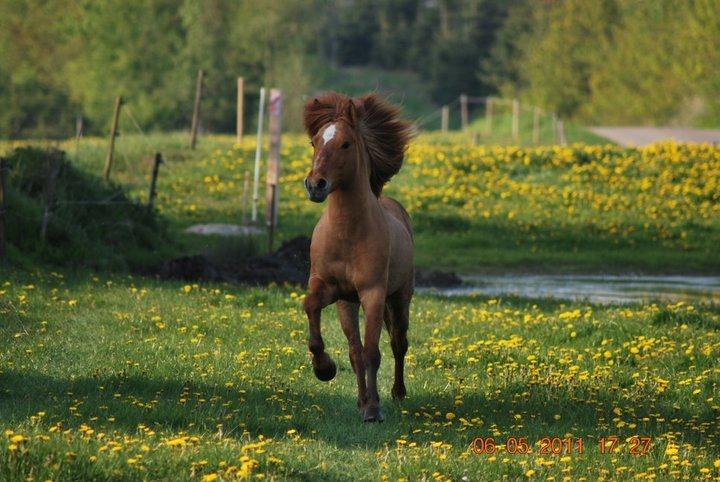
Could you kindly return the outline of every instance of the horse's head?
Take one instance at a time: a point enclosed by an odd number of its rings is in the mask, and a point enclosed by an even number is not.
[[[401,167],[406,146],[413,133],[412,126],[399,118],[399,109],[383,101],[373,94],[354,99],[344,95],[330,92],[307,103],[304,113],[304,123],[314,149],[312,168],[304,182],[310,199],[315,202],[323,202],[331,192],[337,189],[347,189],[362,181],[377,197],[381,194],[382,187]]]
[[[354,133],[348,122],[341,120],[337,120],[326,124],[318,130],[311,140],[314,151],[312,168],[305,180],[305,184],[310,200],[322,203],[333,190],[347,186],[357,174],[357,163],[359,162]]]

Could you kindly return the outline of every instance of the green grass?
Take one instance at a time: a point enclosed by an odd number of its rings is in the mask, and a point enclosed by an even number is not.
[[[380,388],[386,423],[364,425],[355,406],[355,388],[344,339],[333,309],[325,311],[323,326],[326,343],[339,368],[337,379],[327,384],[314,379],[306,348],[306,319],[301,307],[302,290],[291,287],[248,288],[218,284],[186,285],[109,272],[97,272],[29,262],[0,271],[0,438],[0,480],[230,480],[245,474],[273,480],[444,480],[547,479],[703,478],[719,474],[720,311],[715,307],[678,305],[608,306],[517,299],[441,298],[419,293],[412,304],[407,383],[410,397],[398,404],[389,399],[392,356],[384,334]],[[410,209],[416,229],[417,261],[419,265],[463,270],[718,271],[716,198],[717,149],[673,145],[642,151],[605,147],[531,148],[471,146],[463,134],[421,136],[409,153],[405,168],[387,189]],[[188,151],[186,134],[125,135],[120,137],[112,178],[139,201],[145,201],[153,153],[161,150],[167,162],[161,167],[157,205],[173,241],[162,253],[150,250],[147,257],[247,249],[219,239],[182,234],[185,227],[197,222],[240,222],[242,181],[253,160],[254,144],[250,138],[237,147],[230,136],[203,136],[196,151]],[[288,136],[284,139],[279,240],[310,231],[323,207],[305,201],[301,181],[309,165],[309,147],[302,137]],[[100,175],[106,146],[101,138],[61,144],[80,171]],[[500,447],[511,437],[526,437],[535,453],[478,455],[468,449],[476,437],[492,437]],[[586,452],[544,456],[536,442],[551,436],[583,438]],[[653,437],[649,454],[630,456],[628,438],[634,435]],[[617,435],[623,443],[616,454],[600,454],[598,439]]]
[[[400,200],[411,213],[416,233],[416,261],[419,266],[452,269],[464,272],[573,272],[720,273],[718,195],[715,186],[720,175],[720,151],[716,148],[670,144],[641,150],[578,144],[565,148],[551,147],[473,146],[466,135],[430,133],[421,135],[411,147],[403,170],[384,191]],[[242,218],[242,189],[245,172],[252,172],[255,146],[250,136],[238,147],[231,136],[202,136],[197,151],[187,149],[187,137],[184,133],[142,135],[126,134],[119,139],[112,178],[127,189],[131,197],[145,202],[154,152],[161,151],[166,161],[160,168],[157,208],[168,224],[172,241],[161,251],[147,253],[146,259],[216,250],[217,238],[183,234],[183,230],[192,224],[214,222],[240,223]],[[305,137],[290,135],[284,137],[278,242],[300,234],[309,235],[324,206],[306,201],[302,180],[308,170],[311,152]],[[106,142],[102,139],[83,139],[77,146],[72,140],[61,145],[80,169],[96,175],[102,173]],[[264,213],[264,171],[261,172],[260,214]]]
[[[390,400],[392,354],[383,334],[380,388],[386,423],[362,424],[355,403],[355,384],[347,356],[347,346],[333,309],[325,311],[324,333],[328,350],[340,367],[335,381],[323,383],[314,379],[306,348],[306,319],[293,289],[246,289],[223,285],[188,286],[133,277],[38,273],[6,275],[0,293],[0,429],[0,478],[4,480],[195,480],[218,472],[227,480],[241,467],[271,479],[319,480],[438,479],[564,478],[684,477],[698,479],[705,469],[717,476],[720,370],[719,310],[684,306],[605,307],[576,304],[469,298],[447,300],[419,294],[412,305],[409,360],[407,370],[408,399],[399,404]],[[474,455],[468,448],[475,437],[492,437],[499,446],[510,437],[526,437],[535,454]],[[553,436],[583,438],[586,450],[584,454],[539,455],[539,439]],[[625,439],[633,435],[652,436],[650,452],[632,457]],[[600,454],[598,438],[613,435],[623,442],[615,455]]]

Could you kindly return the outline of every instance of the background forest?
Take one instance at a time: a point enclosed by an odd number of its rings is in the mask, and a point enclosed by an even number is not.
[[[374,79],[376,89],[394,81],[401,86],[396,90],[412,115],[420,116],[464,92],[474,96],[495,95],[514,96],[583,123],[717,125],[720,113],[720,0],[405,0],[108,0],[101,2],[81,0],[0,0],[0,138],[65,137],[74,133],[76,116],[83,116],[87,133],[106,132],[115,95],[122,94],[138,127],[148,131],[188,128],[196,70],[204,69],[206,78],[202,128],[218,133],[234,130],[236,76],[246,78],[247,106],[255,106],[260,85],[281,87],[287,94],[286,126],[296,130],[303,97],[321,89],[364,90],[369,85],[352,83],[355,78]],[[412,105],[420,90],[426,102]],[[255,107],[245,109],[251,125]]]

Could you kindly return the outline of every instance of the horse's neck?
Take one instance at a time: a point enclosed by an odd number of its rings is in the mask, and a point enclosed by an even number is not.
[[[377,199],[370,189],[369,182],[358,177],[358,182],[346,189],[340,189],[329,194],[327,215],[334,228],[341,231],[337,234],[345,234],[351,236],[355,233],[366,231],[371,227],[375,214],[380,206]]]

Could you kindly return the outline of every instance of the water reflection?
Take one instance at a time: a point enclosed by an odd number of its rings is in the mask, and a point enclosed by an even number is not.
[[[686,276],[680,275],[656,276],[584,275],[476,275],[464,277],[464,286],[451,288],[420,290],[420,291],[435,292],[450,296],[478,294],[489,296],[504,296],[513,295],[530,298],[544,298],[563,299],[604,304],[623,304],[656,301],[672,302],[687,301],[720,304],[720,276]]]

